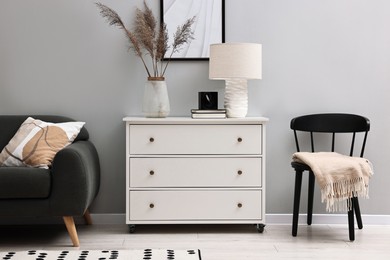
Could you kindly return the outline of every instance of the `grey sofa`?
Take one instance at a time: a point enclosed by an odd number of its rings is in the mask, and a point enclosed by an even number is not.
[[[24,216],[30,217],[59,216],[63,217],[67,229],[74,246],[79,246],[79,242],[73,216],[84,216],[88,224],[92,224],[88,209],[98,192],[100,183],[100,167],[98,155],[95,147],[89,140],[89,132],[83,127],[74,142],[57,153],[53,161],[52,167],[48,169],[25,167],[0,167],[0,217]],[[10,116],[0,115],[0,152],[5,147],[28,116],[26,115],[14,115]],[[61,116],[37,115],[32,115],[32,117],[48,122],[58,123],[63,122],[74,121],[73,119]]]

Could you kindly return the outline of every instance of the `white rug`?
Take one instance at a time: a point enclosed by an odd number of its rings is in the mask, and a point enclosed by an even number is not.
[[[94,260],[103,260],[107,259],[128,260],[167,260],[171,259],[178,260],[201,260],[200,252],[198,249],[194,250],[182,250],[160,249],[145,249],[143,250],[68,250],[58,251],[40,250],[18,251],[0,252],[0,259],[21,260]]]

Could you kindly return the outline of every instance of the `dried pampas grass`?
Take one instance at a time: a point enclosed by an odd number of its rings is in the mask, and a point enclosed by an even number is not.
[[[126,28],[119,15],[112,9],[101,3],[96,3],[96,4],[100,10],[100,14],[105,18],[110,25],[117,26],[124,31],[130,43],[130,48],[133,49],[136,56],[140,57],[148,75],[148,77],[163,77],[173,54],[178,51],[184,44],[188,44],[193,38],[194,33],[191,28],[195,20],[195,16],[187,20],[183,25],[179,26],[173,36],[174,40],[173,41],[172,46],[168,46],[168,34],[166,24],[164,23],[158,26],[158,24],[152,11],[144,0],[144,10],[137,8],[136,11],[134,27],[134,31],[131,31]],[[152,63],[152,69],[149,69],[145,61],[145,56],[150,56]],[[163,64],[163,60],[169,49],[172,49],[165,65]]]

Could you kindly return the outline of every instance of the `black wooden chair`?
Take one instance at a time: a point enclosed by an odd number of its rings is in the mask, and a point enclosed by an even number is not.
[[[370,129],[370,120],[360,115],[333,113],[329,114],[316,114],[300,116],[292,119],[290,126],[294,133],[297,152],[300,152],[303,140],[303,135],[308,135],[310,139],[306,145],[311,147],[307,150],[313,152],[328,151],[335,152],[335,147],[338,153],[353,155],[355,146],[359,143],[360,149],[359,157],[363,157],[368,132]],[[311,226],[312,220],[315,177],[310,167],[305,164],[294,162],[290,163],[296,172],[295,183],[294,202],[292,228],[292,237],[297,235],[302,177],[304,170],[309,173],[308,191],[307,224]],[[359,230],[363,228],[359,205],[357,197],[352,197],[352,209],[348,211],[349,240],[354,241],[355,237],[354,226],[354,211],[356,216],[358,226]],[[339,150],[346,145],[346,134],[351,135],[351,142],[347,144],[348,148],[345,152]],[[323,143],[328,143],[328,139],[332,143],[326,150]],[[338,138],[336,147],[336,133],[343,138]],[[315,150],[315,144],[322,148]],[[328,138],[324,137],[329,134]]]

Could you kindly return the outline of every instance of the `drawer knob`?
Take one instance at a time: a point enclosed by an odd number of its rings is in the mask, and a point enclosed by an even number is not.
[[[237,174],[240,175],[242,175],[243,171],[242,173],[242,170],[238,170]]]
[[[149,140],[150,142],[154,142],[154,138],[152,137],[150,137]]]
[[[155,173],[152,169],[149,173],[150,175],[154,175]]]
[[[152,208],[154,208],[154,204],[152,203],[150,203],[149,207]]]
[[[238,137],[237,141],[240,142],[244,141],[243,140],[241,137]]]
[[[242,203],[238,203],[237,206],[238,208],[242,208],[243,204],[242,206]]]

